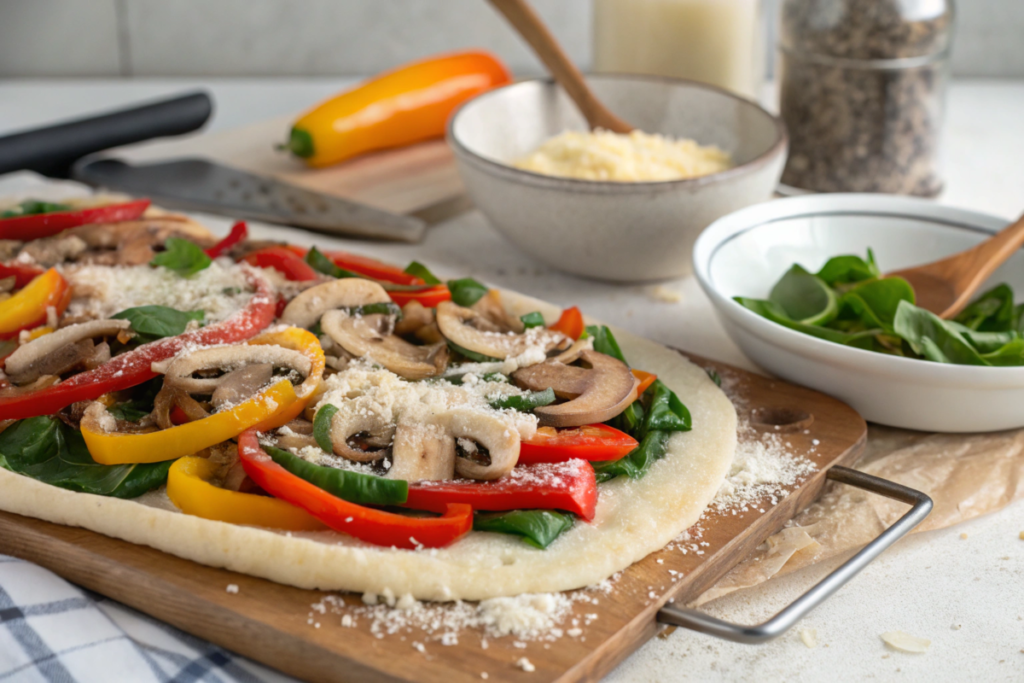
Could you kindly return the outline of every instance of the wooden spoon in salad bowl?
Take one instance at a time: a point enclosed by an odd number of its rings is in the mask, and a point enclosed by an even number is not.
[[[935,262],[886,274],[901,277],[908,281],[914,289],[918,306],[930,311],[944,319],[951,319],[963,310],[979,288],[1013,253],[1024,245],[1024,215],[1018,220],[975,247]]]
[[[490,0],[491,4],[501,13],[526,41],[551,74],[573,100],[587,121],[591,129],[599,128],[617,133],[630,133],[634,128],[609,111],[598,99],[587,85],[581,73],[564,52],[556,40],[526,0]]]

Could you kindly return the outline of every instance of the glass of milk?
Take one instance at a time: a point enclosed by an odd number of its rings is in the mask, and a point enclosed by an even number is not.
[[[594,69],[599,72],[645,74],[690,79],[718,86],[752,99],[759,97],[764,72],[763,23],[761,0],[594,0]]]

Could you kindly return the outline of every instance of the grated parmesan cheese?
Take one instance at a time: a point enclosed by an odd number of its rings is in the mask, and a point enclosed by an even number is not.
[[[881,639],[889,646],[894,649],[905,652],[919,654],[925,653],[931,644],[930,640],[914,636],[901,631],[891,631],[881,634]]]
[[[676,139],[655,134],[647,134],[637,130],[627,134],[618,134],[603,130],[591,132],[567,131],[542,143],[538,149],[513,163],[517,168],[546,175],[588,180],[628,182],[676,180],[706,175],[726,170],[732,166],[731,155],[714,146],[702,146],[690,139]]]
[[[252,298],[252,289],[245,276],[247,265],[226,265],[215,262],[192,277],[185,278],[166,268],[153,268],[147,265],[137,266],[106,266],[92,265],[65,267],[62,272],[72,288],[73,298],[68,308],[69,315],[91,315],[104,319],[127,308],[149,305],[166,306],[181,311],[204,310],[206,323],[221,321],[246,306]]]

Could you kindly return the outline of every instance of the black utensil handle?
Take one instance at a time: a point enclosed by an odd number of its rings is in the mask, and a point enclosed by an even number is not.
[[[157,137],[179,135],[199,129],[210,117],[213,107],[212,100],[206,92],[196,92],[150,104],[5,136],[0,138],[0,173],[22,170],[31,170],[54,177],[67,177],[73,163],[81,157],[110,148],[142,141]]]

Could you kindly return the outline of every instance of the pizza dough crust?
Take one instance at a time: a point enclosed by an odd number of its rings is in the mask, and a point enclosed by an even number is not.
[[[448,548],[413,551],[379,548],[335,532],[287,533],[202,519],[178,512],[160,489],[132,501],[67,491],[0,469],[0,509],[61,524],[77,526],[211,566],[220,567],[302,588],[380,593],[389,588],[395,595],[409,594],[420,600],[478,600],[528,593],[563,591],[596,584],[662,547],[696,523],[727,475],[736,446],[736,412],[728,399],[703,370],[667,348],[619,329],[613,329],[625,355],[635,366],[654,373],[679,395],[692,413],[694,430],[671,436],[668,453],[641,480],[618,479],[603,485],[594,522],[580,522],[545,550],[534,549],[513,536],[475,532]],[[506,304],[515,315],[539,309],[549,321],[556,319],[560,309],[524,296],[503,291]]]

